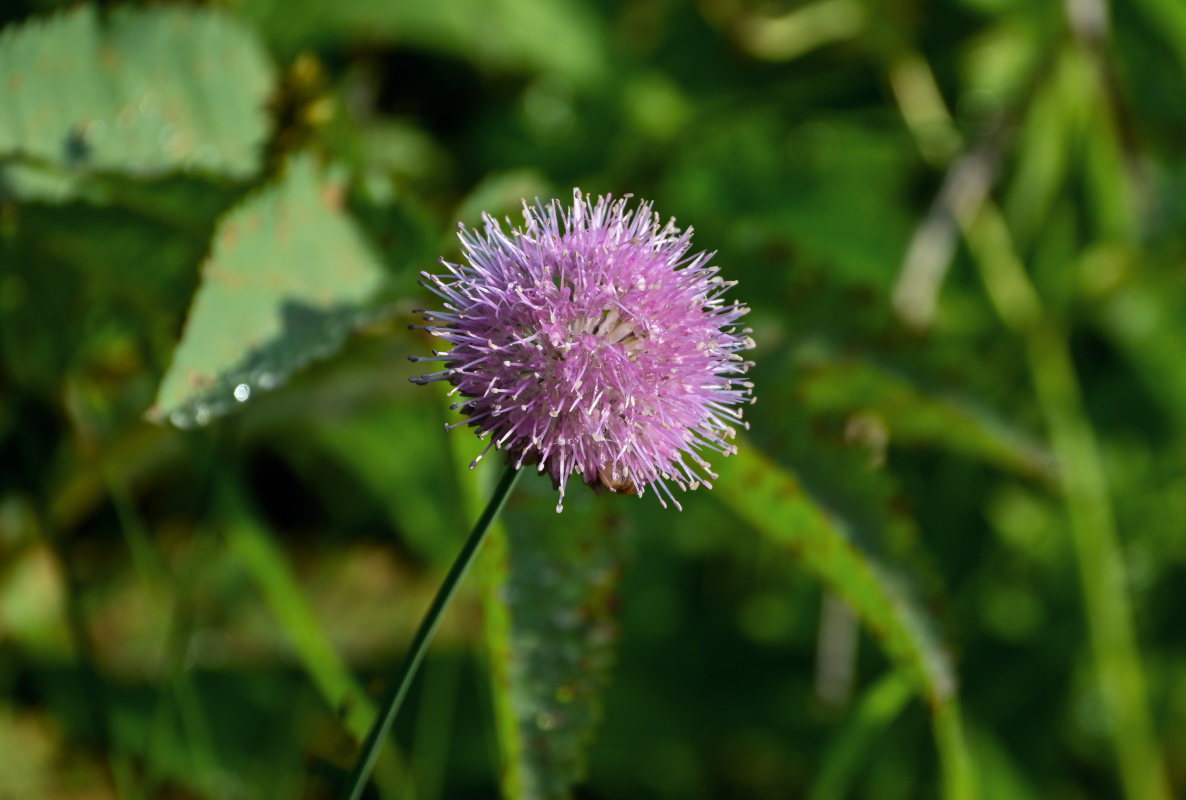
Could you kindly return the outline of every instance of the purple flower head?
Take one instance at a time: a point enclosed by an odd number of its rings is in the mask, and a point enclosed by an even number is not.
[[[560,512],[568,479],[575,471],[588,483],[631,495],[653,485],[663,506],[665,496],[680,508],[669,483],[688,491],[716,476],[698,451],[703,448],[729,455],[737,449],[729,442],[742,415],[737,405],[752,402],[752,384],[743,378],[750,365],[739,353],[754,346],[748,330],[734,327],[749,308],[722,298],[734,282],[724,281],[710,263],[714,253],[690,254],[692,228],[681,232],[671,220],[663,226],[647,201],[628,211],[625,199],[586,199],[575,189],[573,206],[524,202],[525,229],[504,233],[498,221],[486,214],[484,232],[460,228],[465,264],[443,262],[448,275],[423,274],[423,285],[444,300],[444,311],[424,312],[428,330],[451,343],[451,350],[413,359],[443,361],[444,369],[413,380],[419,383],[446,380],[463,399],[452,406],[468,418],[450,426],[470,425],[490,441],[471,469],[492,446],[507,451],[517,467],[530,462],[549,473],[560,493]]]

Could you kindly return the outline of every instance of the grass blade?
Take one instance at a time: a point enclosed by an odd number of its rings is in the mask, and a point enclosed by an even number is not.
[[[795,475],[766,457],[750,443],[742,442],[737,455],[722,462],[715,495],[763,535],[797,555],[808,570],[849,603],[911,685],[922,694],[932,711],[936,737],[943,766],[946,795],[950,800],[969,800],[976,796],[971,760],[964,739],[956,694],[956,683],[948,654],[932,634],[930,623],[908,594],[903,581],[851,539],[839,518],[825,510],[807,493]]]

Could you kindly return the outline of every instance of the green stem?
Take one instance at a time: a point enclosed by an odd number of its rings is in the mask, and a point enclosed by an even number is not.
[[[979,796],[981,791],[976,779],[975,767],[967,741],[957,698],[954,696],[933,708],[933,727],[943,775],[944,797],[950,800],[973,800]]]
[[[1170,800],[1172,795],[1148,708],[1147,691],[1139,655],[1122,549],[1115,524],[1102,457],[1093,431],[1082,406],[1081,393],[1065,338],[1047,326],[1033,331],[1027,349],[1039,401],[1047,420],[1060,468],[1078,562],[1099,687],[1105,711],[1109,719],[1126,795],[1133,800]]]
[[[862,758],[894,720],[898,718],[915,694],[916,686],[905,673],[895,670],[879,680],[865,692],[863,697],[835,736],[822,761],[808,800],[841,800],[849,794],[850,783],[859,776]]]
[[[459,585],[475,558],[493,522],[501,510],[519,475],[519,470],[508,465],[484,511],[454,562],[416,633],[400,672],[381,705],[382,710],[371,729],[348,781],[348,791],[343,797],[353,800],[360,798],[383,741],[387,736],[440,621]]]
[[[1124,558],[1116,525],[1100,448],[1085,409],[1067,338],[1048,318],[1012,242],[1004,217],[994,205],[987,202],[976,217],[963,220],[969,245],[979,265],[990,298],[1007,325],[1023,337],[1038,401],[1050,431],[1078,562],[1097,679],[1126,794],[1132,800],[1168,800],[1171,796],[1167,774],[1151,721],[1124,566]]]

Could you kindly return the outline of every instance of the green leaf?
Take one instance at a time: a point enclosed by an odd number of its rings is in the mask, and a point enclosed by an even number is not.
[[[948,798],[974,797],[974,783],[956,696],[956,680],[947,651],[934,636],[931,622],[913,599],[903,578],[858,544],[848,533],[844,517],[833,510],[821,507],[805,490],[795,475],[768,458],[748,442],[740,442],[738,455],[722,460],[714,494],[757,531],[798,556],[809,571],[849,603],[892,660],[932,709],[937,744],[944,767]]]
[[[829,359],[803,364],[794,389],[808,412],[875,413],[885,422],[891,441],[942,448],[964,453],[1026,476],[1049,482],[1056,480],[1052,454],[1037,438],[1021,430],[1001,416],[970,399],[949,393],[937,394],[905,375],[868,362],[853,359]]]
[[[911,598],[902,579],[857,544],[846,532],[843,518],[821,507],[803,488],[796,476],[767,458],[749,442],[742,442],[736,455],[720,462],[714,494],[763,535],[785,546],[802,559],[807,568],[851,605],[886,651],[931,703],[941,703],[953,697],[955,681],[948,655],[933,635],[929,621]]]
[[[343,187],[338,180],[321,175],[308,156],[292,159],[281,182],[248,199],[224,218],[216,230],[212,253],[202,267],[202,278],[171,365],[161,383],[150,417],[184,427],[204,424],[260,391],[273,389],[297,369],[338,349],[352,330],[376,315],[367,306],[384,282],[384,273],[355,224],[343,211]]]
[[[614,599],[623,560],[623,538],[616,522],[590,492],[574,493],[565,511],[565,525],[557,526],[550,503],[539,498],[508,508],[504,527],[494,529],[489,540],[486,628],[499,742],[503,760],[503,796],[517,800],[565,798],[585,775],[587,750],[601,713],[601,693],[606,684],[617,633]]]
[[[423,400],[398,403],[389,402],[345,419],[316,420],[310,427],[310,434],[327,457],[344,466],[382,503],[392,523],[406,543],[421,554],[446,563],[454,555],[455,543],[441,535],[442,531],[463,529],[468,523],[457,502],[450,495],[454,485],[447,453],[442,443],[441,400],[435,393],[423,392]],[[401,450],[415,457],[392,458],[392,446],[397,441]]]
[[[900,196],[909,189],[908,153],[915,147],[895,129],[824,117],[787,131],[788,121],[777,113],[752,113],[728,126],[713,125],[710,116],[689,125],[656,197],[656,204],[682,221],[695,220],[697,233],[737,254],[753,253],[754,258],[766,258],[765,248],[792,246],[799,270],[769,270],[769,274],[753,273],[748,291],[784,292],[797,272],[810,267],[825,270],[830,281],[851,286],[873,286],[879,291],[890,289],[896,274],[894,257],[906,248],[913,221],[903,206],[883,203],[885,197]],[[772,141],[787,142],[779,148],[770,147]]]
[[[237,0],[237,12],[256,23],[265,36],[282,52],[295,53],[307,48],[340,45],[343,39],[362,38],[438,49],[477,63],[503,69],[555,72],[579,82],[594,79],[607,68],[604,23],[578,0],[440,0],[430,3],[398,2],[374,3],[367,0],[338,0],[330,4],[316,0]]]
[[[227,542],[261,592],[267,604],[290,639],[298,658],[327,705],[343,717],[346,728],[359,740],[364,738],[376,714],[374,705],[337,654],[310,607],[285,555],[241,501],[227,490],[225,503],[233,516],[226,528]]]
[[[869,688],[830,746],[820,768],[818,777],[812,788],[809,800],[842,800],[860,767],[862,758],[877,739],[902,712],[912,695],[911,685],[896,672],[891,672]]]
[[[340,716],[346,729],[359,741],[365,738],[377,714],[374,704],[334,649],[329,637],[310,606],[284,552],[280,549],[235,488],[228,484],[219,488],[220,499],[228,516],[225,531],[227,543],[255,584],[281,627],[289,638],[297,659],[325,703]],[[386,741],[376,779],[392,796],[409,800],[416,795],[408,779],[409,769],[393,741]]]
[[[1183,71],[1186,71],[1186,6],[1175,0],[1138,0],[1131,5],[1144,17],[1149,28],[1160,36],[1167,47],[1171,49],[1181,65]]]
[[[1167,417],[1181,430],[1186,430],[1186,375],[1180,367],[1180,358],[1186,338],[1186,306],[1183,281],[1171,279],[1157,282],[1141,275],[1126,282],[1101,303],[1098,312],[1101,327],[1105,333],[1125,355]],[[1116,261],[1128,261],[1132,256],[1121,251],[1115,254],[1099,253],[1099,257]]]
[[[100,24],[95,9],[88,6],[0,31],[0,83],[7,95],[0,107],[0,159],[18,161],[19,167],[6,167],[0,179],[16,192],[55,200],[73,193],[69,181],[95,171],[115,171],[144,177],[180,170],[210,172],[243,179],[256,173],[269,124],[265,105],[273,83],[272,66],[256,38],[226,15],[211,10],[174,6],[143,10],[122,8],[112,12],[109,24]]]
[[[234,197],[223,187],[185,176],[146,183],[107,180],[111,203],[102,206],[76,201],[58,204],[28,203],[13,210],[11,236],[0,244],[0,263],[4,263],[4,293],[23,301],[7,303],[0,317],[0,358],[6,359],[13,382],[32,390],[54,394],[71,371],[100,369],[113,358],[145,359],[157,372],[120,413],[138,414],[151,397],[155,380],[168,361],[196,282],[195,265],[201,261],[217,217]],[[144,197],[124,197],[128,187],[143,191]]]
[[[1091,123],[1088,116],[1093,100],[1093,66],[1085,54],[1074,48],[1065,48],[1053,61],[1049,73],[1042,78],[1031,102],[1020,134],[1016,170],[1003,204],[1014,239],[1026,247],[1033,241],[1048,219],[1057,194],[1067,179],[1076,156],[1076,134]]]
[[[532,203],[537,198],[547,200],[551,188],[544,176],[532,168],[490,173],[472,189],[455,210],[454,217],[472,227],[480,227],[483,213],[487,213],[498,219],[508,215],[514,222],[521,219],[523,200]]]

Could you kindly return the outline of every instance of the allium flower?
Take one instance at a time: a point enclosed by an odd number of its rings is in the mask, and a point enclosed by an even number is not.
[[[452,349],[412,360],[443,360],[445,369],[412,380],[419,383],[447,380],[464,399],[452,405],[468,418],[447,427],[470,425],[490,442],[471,468],[493,447],[507,450],[516,466],[535,462],[540,472],[548,471],[561,495],[556,511],[562,510],[566,483],[575,471],[589,484],[628,494],[643,494],[650,485],[665,507],[664,495],[680,508],[668,483],[690,490],[716,476],[696,449],[704,448],[728,455],[737,449],[729,442],[742,415],[736,405],[751,402],[752,384],[742,378],[750,365],[739,353],[754,346],[748,330],[733,327],[749,308],[722,298],[733,283],[719,278],[710,253],[689,254],[692,228],[681,232],[671,220],[664,226],[646,201],[627,211],[625,199],[587,199],[575,189],[573,206],[566,209],[559,202],[524,204],[525,229],[504,233],[498,221],[486,214],[484,232],[460,228],[466,264],[444,262],[448,275],[423,274],[423,285],[443,299],[445,311],[422,312],[429,324],[421,327],[450,342]]]

